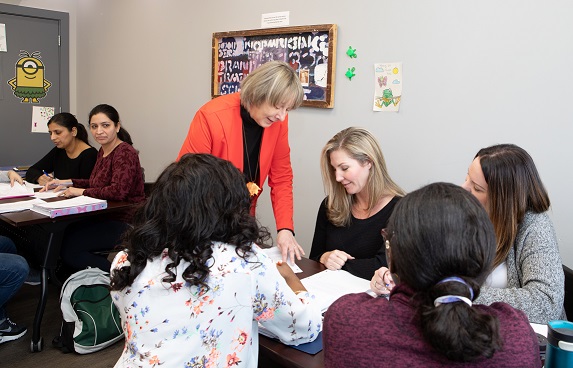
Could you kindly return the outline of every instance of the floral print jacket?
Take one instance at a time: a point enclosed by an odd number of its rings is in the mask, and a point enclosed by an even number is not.
[[[258,323],[277,336],[284,344],[295,345],[313,341],[322,329],[322,322],[319,307],[312,303],[312,297],[308,292],[296,294],[290,289],[272,261],[254,244],[247,261],[237,255],[234,246],[221,243],[214,243],[212,257],[209,262],[210,274],[207,280],[208,287],[192,286],[180,276],[189,264],[183,260],[176,269],[176,281],[169,283],[161,280],[166,276],[165,266],[172,262],[165,249],[161,257],[148,261],[145,268],[131,286],[119,291],[111,291],[112,297],[120,312],[126,338],[124,351],[114,367],[154,367],[162,365],[168,367],[256,367],[258,358]],[[127,253],[119,252],[112,263],[112,271],[123,266],[127,260]]]

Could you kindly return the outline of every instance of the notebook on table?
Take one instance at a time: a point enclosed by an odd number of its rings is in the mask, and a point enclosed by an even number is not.
[[[100,210],[107,208],[107,201],[86,196],[79,196],[76,197],[59,201],[47,202],[40,204],[34,204],[31,210],[38,213],[42,214],[51,218],[68,215],[88,212]]]

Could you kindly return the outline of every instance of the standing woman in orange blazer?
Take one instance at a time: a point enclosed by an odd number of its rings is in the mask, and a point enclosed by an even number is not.
[[[208,153],[231,162],[245,175],[247,185],[252,197],[252,213],[254,214],[257,199],[261,192],[261,188],[267,177],[278,232],[277,240],[283,259],[300,259],[304,252],[294,237],[293,208],[293,176],[290,158],[290,148],[288,140],[288,112],[300,106],[303,100],[304,94],[299,78],[289,64],[281,61],[272,61],[264,64],[249,74],[241,83],[240,92],[221,96],[208,102],[200,108],[193,119],[179,154],[178,159],[187,153]]]

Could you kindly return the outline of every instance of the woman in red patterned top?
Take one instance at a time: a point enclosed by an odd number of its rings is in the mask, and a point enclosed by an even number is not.
[[[95,140],[101,145],[93,171],[89,179],[53,180],[47,184],[46,188],[57,186],[56,190],[65,189],[61,196],[72,197],[83,195],[113,201],[125,201],[135,203],[141,202],[145,199],[144,190],[143,175],[137,152],[133,147],[130,135],[121,125],[117,110],[110,105],[102,104],[93,108],[89,115],[89,128]],[[71,224],[65,232],[62,248],[61,255],[65,263],[75,269],[82,269],[88,266],[97,267],[108,272],[111,265],[108,259],[92,252],[112,249],[118,244],[121,236],[131,221],[132,211],[114,213],[111,215],[91,217],[89,219]]]

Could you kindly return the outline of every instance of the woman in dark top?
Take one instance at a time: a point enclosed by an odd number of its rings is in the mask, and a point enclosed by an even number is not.
[[[311,251],[310,258],[319,261],[332,270],[343,269],[359,277],[370,279],[378,268],[387,265],[385,255],[382,246],[383,242],[379,231],[385,227],[395,205],[405,193],[389,176],[381,149],[375,137],[368,131],[362,128],[350,127],[336,134],[323,148],[321,158],[321,166],[324,184],[327,195],[319,209]]]
[[[137,151],[133,146],[130,135],[123,127],[120,121],[119,114],[115,108],[109,105],[102,104],[93,108],[89,115],[89,126],[94,139],[101,145],[93,171],[89,179],[53,180],[46,184],[46,188],[57,186],[54,190],[66,189],[61,194],[66,197],[74,197],[83,195],[107,200],[139,203],[145,200],[144,190],[143,175]],[[104,216],[91,217],[87,220],[73,223],[65,230],[61,253],[64,263],[76,270],[82,269],[88,266],[100,268],[106,272],[110,270],[111,264],[105,256],[101,256],[96,252],[110,250],[119,244],[121,236],[131,223],[133,209],[125,211],[116,211]]]
[[[457,185],[445,183],[434,183],[408,194],[398,203],[389,221],[384,244],[387,250],[389,267],[397,282],[388,299],[383,297],[374,298],[366,293],[349,294],[341,297],[330,306],[324,318],[323,338],[325,367],[408,367],[412,368],[421,367],[540,367],[541,363],[537,338],[524,313],[506,303],[498,302],[488,306],[473,303],[491,269],[495,255],[496,239],[492,224],[485,210],[473,196]]]
[[[86,128],[78,122],[74,115],[70,113],[60,113],[53,116],[48,122],[48,128],[51,140],[56,146],[39,161],[29,168],[26,174],[26,180],[29,182],[44,185],[53,178],[64,179],[77,178],[88,179],[96,162],[97,150],[89,144]],[[45,174],[49,173],[52,177]]]

